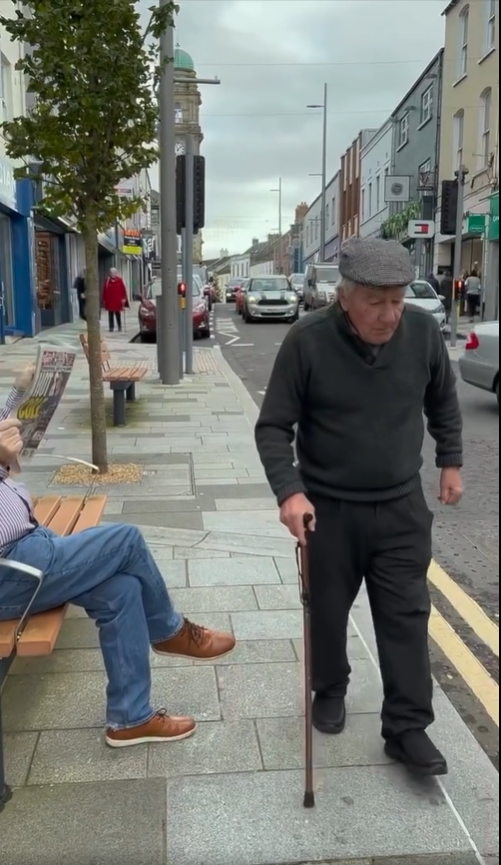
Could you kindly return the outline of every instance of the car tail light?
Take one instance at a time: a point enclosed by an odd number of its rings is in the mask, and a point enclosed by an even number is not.
[[[480,342],[478,336],[474,330],[469,336],[466,345],[466,351],[473,351],[478,350],[480,346]]]

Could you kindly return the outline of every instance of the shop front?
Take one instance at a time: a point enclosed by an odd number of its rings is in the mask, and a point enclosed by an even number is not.
[[[35,251],[36,273],[36,296],[42,329],[52,328],[70,322],[72,318],[69,278],[67,263],[66,234],[65,228],[56,221],[38,214],[35,217]]]
[[[13,163],[4,156],[0,156],[0,340],[4,339],[6,334],[17,334],[31,337],[36,331],[36,325],[33,301],[33,273],[31,209],[26,181],[16,182]]]

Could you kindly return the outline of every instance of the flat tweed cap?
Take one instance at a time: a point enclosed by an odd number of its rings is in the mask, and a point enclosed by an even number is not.
[[[346,242],[342,248],[340,258],[339,269],[342,276],[357,284],[378,288],[403,287],[411,283],[416,278],[409,253],[399,242],[376,239],[353,239]]]

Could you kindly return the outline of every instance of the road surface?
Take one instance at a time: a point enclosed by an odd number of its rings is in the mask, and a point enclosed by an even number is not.
[[[435,611],[431,628],[433,665],[435,675],[476,737],[495,764],[499,766],[499,655],[499,413],[494,397],[477,391],[460,381],[458,385],[465,423],[466,463],[464,473],[466,489],[463,503],[456,509],[441,508],[437,503],[438,473],[434,464],[434,444],[428,439],[425,446],[424,486],[431,505],[436,512],[435,533],[435,563],[429,575]],[[218,304],[215,315],[215,338],[232,368],[240,377],[257,405],[262,403],[275,358],[289,326],[283,323],[244,324],[232,306]]]

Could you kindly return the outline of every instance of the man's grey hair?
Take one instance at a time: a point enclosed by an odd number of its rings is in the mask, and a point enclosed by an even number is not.
[[[337,290],[338,296],[341,292],[345,296],[352,293],[358,288],[360,287],[359,284],[353,281],[346,277],[342,277],[337,284]]]

